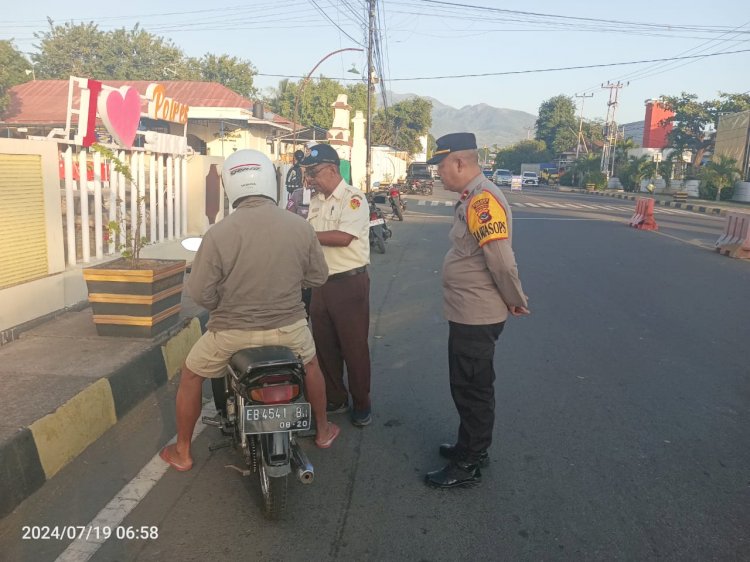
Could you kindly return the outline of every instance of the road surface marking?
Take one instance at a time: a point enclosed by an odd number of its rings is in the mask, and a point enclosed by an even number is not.
[[[85,528],[110,529],[114,531],[122,522],[138,505],[164,475],[170,467],[157,453],[141,470],[136,477],[123,487],[113,499],[105,506]],[[76,539],[61,553],[55,562],[82,562],[90,560],[107,540],[102,536],[89,536]],[[212,417],[217,414],[212,402],[204,407],[198,420],[193,437],[193,442],[207,426],[202,423],[202,416]],[[176,442],[175,435],[166,445]],[[113,532],[110,538],[118,539]]]

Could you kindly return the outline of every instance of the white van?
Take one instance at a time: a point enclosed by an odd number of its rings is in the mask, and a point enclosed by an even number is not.
[[[538,176],[536,172],[531,172],[527,171],[522,173],[522,183],[525,187],[527,185],[535,186],[539,186],[539,181]]]

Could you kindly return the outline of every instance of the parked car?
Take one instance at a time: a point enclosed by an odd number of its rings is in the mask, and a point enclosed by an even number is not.
[[[538,186],[539,182],[538,176],[536,172],[527,172],[522,172],[522,185],[527,186],[525,185]]]
[[[483,168],[482,171],[483,174],[486,178],[491,179],[492,179],[493,173],[492,169],[490,168]]]
[[[512,174],[509,170],[503,169],[497,169],[493,175],[492,180],[496,185],[501,186],[505,185],[510,187],[512,179]]]

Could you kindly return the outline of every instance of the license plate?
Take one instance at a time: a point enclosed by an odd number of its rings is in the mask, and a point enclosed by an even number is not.
[[[381,218],[379,219],[372,220],[369,222],[370,226],[373,226],[380,225],[385,223],[385,220]]]
[[[271,433],[282,431],[296,431],[310,429],[311,425],[311,408],[309,403],[300,402],[292,404],[264,405],[245,406],[243,413],[243,432],[247,434]]]

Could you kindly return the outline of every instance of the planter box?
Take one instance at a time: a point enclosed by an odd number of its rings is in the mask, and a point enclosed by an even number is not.
[[[141,259],[140,269],[130,269],[127,260],[119,259],[84,269],[83,274],[88,287],[89,297],[98,334],[102,336],[117,336],[150,338],[178,323],[181,306],[182,289],[186,264],[185,260],[161,260]]]

